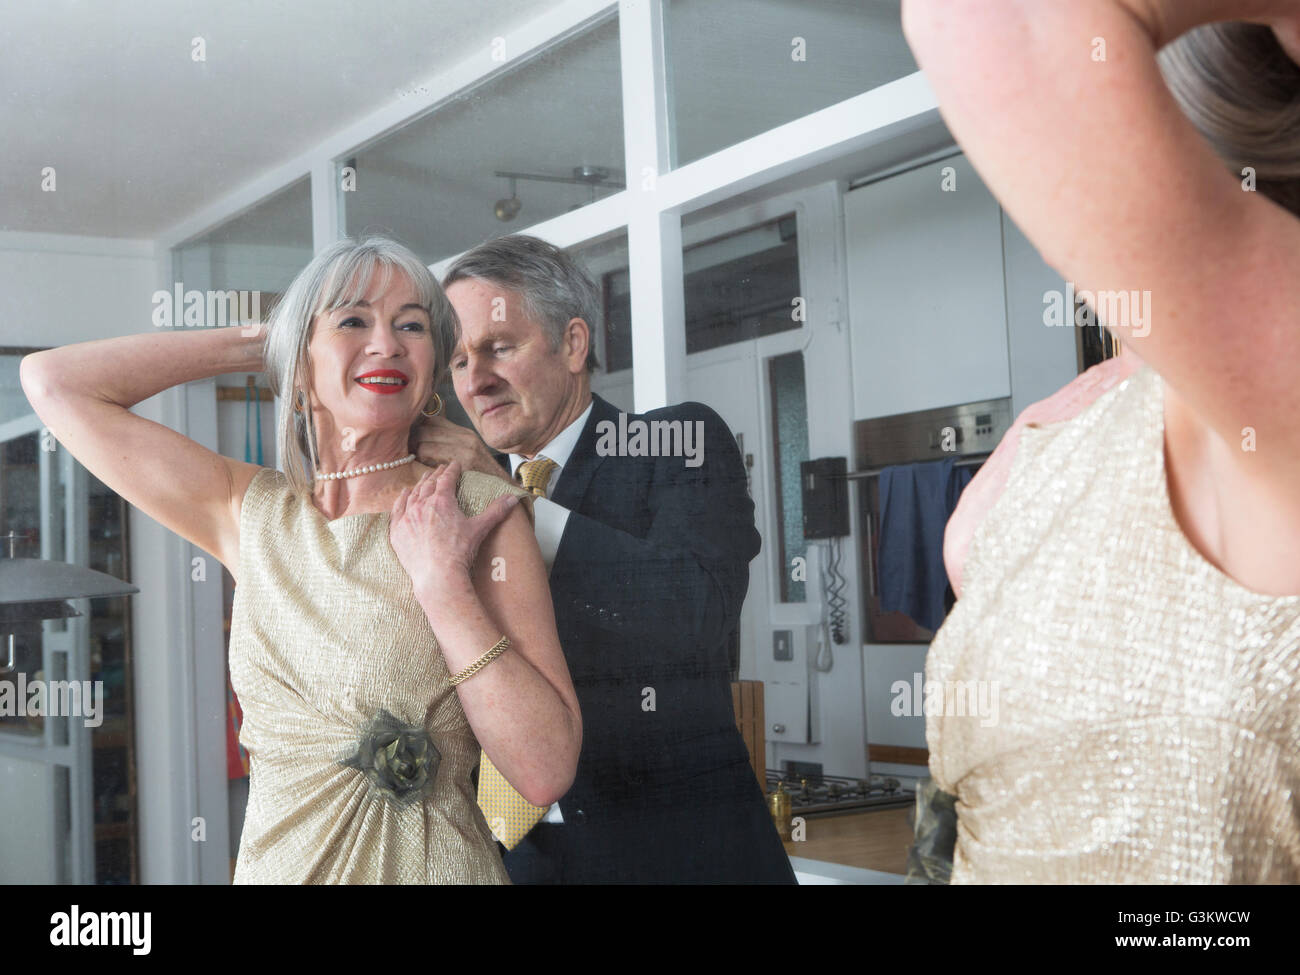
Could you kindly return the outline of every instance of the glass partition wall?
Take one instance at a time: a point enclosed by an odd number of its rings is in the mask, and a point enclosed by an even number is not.
[[[894,0],[668,0],[664,9],[666,58],[672,113],[672,167],[685,164],[918,70],[901,30],[899,4]]]
[[[457,255],[485,240],[511,232],[535,233],[575,252],[603,287],[603,319],[593,324],[600,366],[592,387],[624,411],[695,398],[709,403],[739,432],[769,566],[752,574],[742,663],[762,650],[763,626],[813,618],[812,594],[782,567],[805,556],[797,473],[800,461],[827,451],[825,434],[815,437],[811,390],[828,388],[816,371],[844,354],[805,349],[810,320],[791,313],[793,299],[828,293],[836,273],[806,258],[804,217],[779,209],[705,235],[692,226],[696,216],[725,214],[732,199],[747,207],[770,185],[789,193],[836,176],[798,183],[802,169],[856,156],[855,172],[896,162],[879,150],[899,123],[909,134],[904,151],[915,155],[949,139],[903,38],[897,0],[594,0],[560,4],[545,18],[499,39],[513,58],[472,70],[460,64],[432,78],[404,116],[400,104],[382,109],[300,159],[293,184],[231,207],[232,218],[197,237],[171,241],[176,278],[195,288],[260,289],[264,310],[314,252],[336,236],[383,232],[408,245],[438,273]],[[222,453],[243,458],[251,442],[250,419],[265,409],[264,429],[273,429],[273,410],[245,406],[245,377],[223,377]],[[232,857],[240,828],[239,768],[231,759]],[[824,325],[831,302],[812,300],[810,314]],[[823,207],[813,232],[824,234],[835,218]],[[450,389],[442,391],[454,419],[459,414]]]

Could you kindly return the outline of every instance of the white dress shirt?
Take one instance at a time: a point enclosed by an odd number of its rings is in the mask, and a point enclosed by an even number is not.
[[[552,566],[570,511],[548,499],[553,488],[570,457],[594,405],[594,399],[579,416],[538,452],[535,458],[545,457],[556,463],[546,487],[547,498],[537,498],[534,502],[534,522],[535,534],[548,571]],[[560,807],[557,801],[549,809],[542,821],[548,823],[564,823]],[[512,452],[509,456],[512,475],[516,475],[520,465],[530,459]]]
[[[546,489],[547,498],[534,500],[535,534],[548,571],[552,566],[570,511],[548,499],[563,469],[570,457],[594,405],[594,400],[585,411],[539,451],[533,459],[545,456],[557,465],[551,472]],[[510,458],[512,476],[516,476],[520,465],[530,459],[521,455],[511,453]]]

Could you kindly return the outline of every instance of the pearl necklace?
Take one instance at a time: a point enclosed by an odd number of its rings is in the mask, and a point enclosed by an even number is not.
[[[380,464],[374,464],[353,470],[330,473],[317,472],[315,477],[322,480],[345,479],[373,472],[390,469],[409,463],[414,460],[416,455],[412,453],[401,459]]]

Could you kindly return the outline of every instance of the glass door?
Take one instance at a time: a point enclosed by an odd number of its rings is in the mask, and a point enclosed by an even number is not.
[[[81,616],[27,623],[9,623],[14,632],[12,667],[0,673],[0,820],[19,827],[0,831],[0,883],[94,883],[91,735],[87,713],[93,709],[93,700],[82,700],[70,688],[87,689],[89,680],[88,627],[89,600],[70,600]],[[43,428],[35,413],[0,423],[0,535],[5,536],[3,557],[14,556],[87,564],[86,472]],[[7,636],[0,666],[9,663]]]

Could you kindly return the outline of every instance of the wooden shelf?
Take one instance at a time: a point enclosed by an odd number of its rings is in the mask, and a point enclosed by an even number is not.
[[[246,402],[248,398],[246,388],[241,387],[219,386],[217,390],[217,398],[219,402]],[[274,402],[275,398],[270,389],[263,387],[255,387],[254,399],[260,402],[267,403]]]
[[[92,748],[96,749],[119,748],[129,748],[129,732],[124,729],[119,731],[113,731],[106,733],[101,732],[92,736]]]
[[[105,824],[96,824],[94,830],[95,842],[121,840],[132,840],[134,831],[132,821],[127,821]]]

